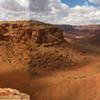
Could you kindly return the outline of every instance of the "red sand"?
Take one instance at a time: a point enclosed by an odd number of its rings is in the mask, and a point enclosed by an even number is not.
[[[9,67],[11,72],[11,68],[12,70],[12,72],[7,73],[7,71],[4,72],[6,73],[2,73],[2,70],[0,70],[1,75],[0,76],[0,87],[6,87],[15,88],[27,93],[31,95],[31,100],[100,100],[100,64],[100,58],[96,58],[95,60],[91,61],[91,63],[87,65],[77,69],[66,71],[58,71],[54,73],[49,75],[45,75],[41,77],[36,77],[32,79],[28,74],[29,73],[15,72],[14,72],[12,68]],[[0,66],[2,69],[3,67]],[[4,66],[5,68],[7,67],[5,66]]]

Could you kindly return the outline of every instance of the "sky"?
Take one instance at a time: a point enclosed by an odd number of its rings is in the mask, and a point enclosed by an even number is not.
[[[0,18],[1,22],[3,20],[36,20],[42,21],[47,23],[58,24],[64,24],[79,25],[96,24],[100,24],[100,0],[0,0]]]
[[[65,3],[71,7],[73,7],[77,5],[83,5],[86,0],[62,0],[63,3]]]

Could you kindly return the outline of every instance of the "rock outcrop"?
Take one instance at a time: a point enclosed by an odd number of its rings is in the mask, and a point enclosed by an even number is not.
[[[44,44],[42,43],[49,44],[57,44],[63,42],[64,42],[63,31],[57,28],[47,28],[45,29],[33,30],[32,33],[32,39],[35,43]]]
[[[0,39],[0,51],[2,52],[0,58],[1,62],[4,64],[6,63],[12,66],[14,66],[14,68],[20,68],[29,69],[29,71],[34,72],[34,69],[40,70],[54,70],[71,66],[76,64],[77,57],[74,57],[75,54],[73,49],[72,51],[71,48],[67,45],[69,45],[67,41],[64,40],[63,31],[60,29],[52,25],[45,24],[37,22],[24,21],[20,22],[19,21],[17,22],[11,22],[7,23],[7,22],[0,25],[1,26],[5,26],[5,29],[9,31],[3,33],[2,36],[5,38]]]
[[[0,26],[5,27],[5,31],[4,29],[0,29],[2,32],[0,33],[4,33],[2,35],[6,37],[4,38],[9,37],[10,41],[11,39],[17,42],[25,41],[30,40],[35,43],[41,44],[45,43],[46,44],[56,44],[60,43],[64,41],[63,32],[62,30],[55,27],[51,27],[39,28],[38,27],[36,28],[32,27],[31,23],[27,22],[22,22],[24,23],[18,22],[20,23],[16,22],[18,23],[7,24],[7,23],[0,25]]]
[[[6,88],[0,88],[0,100],[30,100],[30,99],[29,95],[25,94],[26,93],[22,93],[19,91],[14,89]]]

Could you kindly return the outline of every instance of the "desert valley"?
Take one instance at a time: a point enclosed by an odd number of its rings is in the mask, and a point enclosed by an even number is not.
[[[26,93],[29,95],[31,100],[100,100],[100,25],[89,25],[83,26],[61,25],[47,24],[42,22],[30,20],[31,21],[1,21],[0,24],[0,88],[11,88],[20,90],[21,92]]]

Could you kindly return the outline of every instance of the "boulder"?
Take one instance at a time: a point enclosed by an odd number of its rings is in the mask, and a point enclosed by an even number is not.
[[[19,91],[14,89],[8,88],[0,88],[0,100],[30,100],[30,99],[29,95],[25,94],[26,93],[22,93]]]

